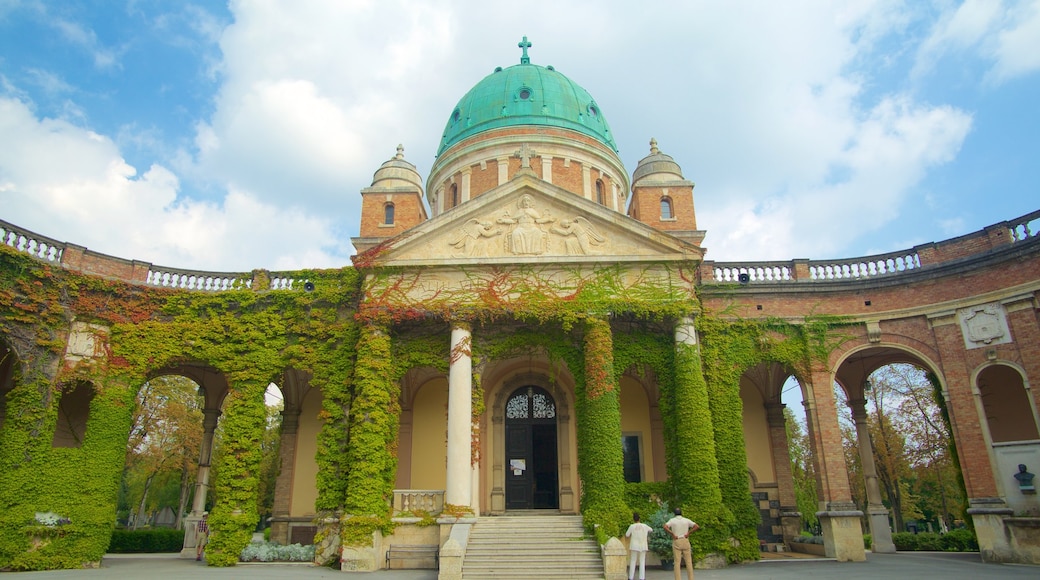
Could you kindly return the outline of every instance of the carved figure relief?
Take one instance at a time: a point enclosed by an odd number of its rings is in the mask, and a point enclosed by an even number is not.
[[[965,341],[967,348],[981,348],[989,345],[1006,343],[1011,341],[1004,311],[1000,304],[993,303],[962,309],[958,312]]]
[[[478,241],[481,238],[488,238],[501,235],[503,229],[494,227],[493,223],[487,222],[483,222],[476,219],[470,219],[462,226],[457,229],[454,236],[449,244],[458,250],[452,253],[457,257],[472,257]]]
[[[578,216],[572,220],[564,219],[557,226],[553,226],[552,231],[563,236],[567,255],[589,255],[590,247],[594,245],[601,245],[606,242],[606,238],[599,234],[588,219]]]
[[[608,238],[599,232],[589,219],[583,216],[560,219],[553,217],[549,209],[536,209],[534,197],[525,193],[516,201],[516,211],[505,210],[500,217],[472,218],[456,229],[448,241],[453,257],[494,257],[506,255],[525,256],[538,256],[547,254],[588,255],[595,253],[595,247],[607,244]],[[502,235],[501,243],[488,240]]]
[[[533,207],[533,198],[527,194],[523,194],[517,202],[518,211],[511,215],[508,212],[497,220],[498,223],[514,226],[510,232],[506,249],[517,255],[542,255],[546,249],[546,233],[541,226],[555,221],[548,210],[540,212]]]

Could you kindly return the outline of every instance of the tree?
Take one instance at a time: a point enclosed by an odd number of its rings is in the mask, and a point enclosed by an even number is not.
[[[195,478],[202,436],[202,405],[197,393],[198,386],[189,379],[179,376],[163,376],[150,380],[140,390],[127,445],[127,458],[124,473],[128,498],[133,498],[131,505],[136,505],[137,516],[132,527],[136,530],[156,508],[167,506],[176,508],[179,521]],[[178,491],[176,504],[167,497],[163,502],[158,501],[156,489],[175,482]]]
[[[786,407],[783,410],[791,464],[791,468],[798,511],[802,513],[802,522],[805,529],[815,529],[818,524],[818,519],[815,514],[818,508],[818,496],[815,470],[808,433],[790,408]]]

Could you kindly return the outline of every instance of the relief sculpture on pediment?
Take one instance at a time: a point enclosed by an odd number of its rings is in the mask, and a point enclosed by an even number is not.
[[[532,195],[524,194],[517,200],[515,212],[505,211],[501,216],[482,219],[472,218],[456,229],[452,237],[448,239],[454,257],[481,257],[561,255],[589,255],[594,253],[594,247],[605,244],[607,240],[585,216],[558,219],[552,216],[549,209],[537,209]]]
[[[498,218],[497,223],[514,226],[510,230],[506,246],[509,251],[516,255],[541,255],[546,251],[547,243],[547,233],[542,226],[556,221],[551,216],[549,210],[539,211],[533,207],[533,197],[524,193],[517,202],[517,211],[511,214],[507,211],[502,217]]]

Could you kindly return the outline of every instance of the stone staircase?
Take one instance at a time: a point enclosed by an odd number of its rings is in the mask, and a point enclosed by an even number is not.
[[[571,516],[539,510],[501,516],[482,516],[471,530],[462,570],[463,580],[565,580],[604,580],[604,573],[600,548],[596,540],[584,538],[581,516]]]

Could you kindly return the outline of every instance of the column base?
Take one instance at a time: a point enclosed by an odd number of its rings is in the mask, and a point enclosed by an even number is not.
[[[889,521],[889,513],[888,509],[883,507],[872,507],[868,509],[871,538],[871,551],[875,553],[894,553],[897,551],[892,538],[892,533]]]
[[[822,511],[815,513],[820,521],[824,539],[825,555],[841,562],[850,561],[866,561],[861,522],[863,511],[852,509],[847,510]]]
[[[795,509],[780,507],[780,517],[779,517],[782,536],[785,543],[789,544],[792,539],[800,535],[802,528],[802,514]]]
[[[980,553],[984,562],[997,563],[1008,563],[1018,561],[1005,532],[1005,519],[1013,514],[1013,510],[1007,507],[1006,503],[1000,498],[975,498],[969,500],[968,515],[972,518],[979,546]]]

